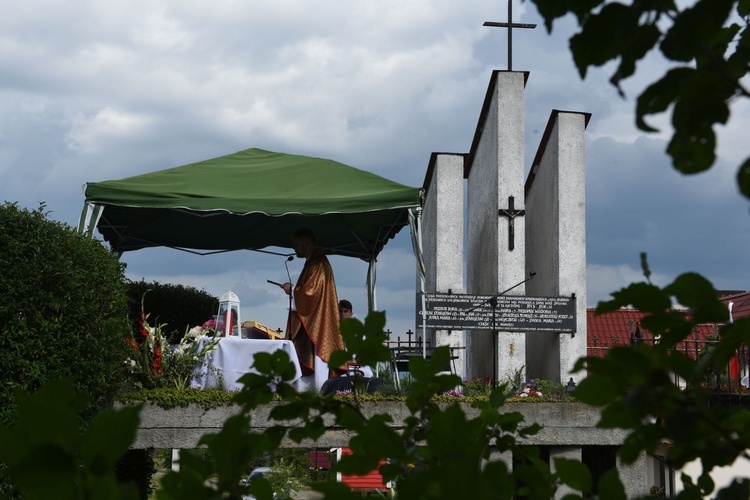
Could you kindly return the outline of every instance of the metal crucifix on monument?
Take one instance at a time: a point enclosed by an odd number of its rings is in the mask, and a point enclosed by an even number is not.
[[[514,209],[514,196],[509,196],[508,202],[509,206],[508,209],[500,209],[498,213],[499,216],[504,216],[508,217],[509,221],[509,230],[508,237],[509,251],[514,251],[514,220],[516,216],[525,216],[525,210],[520,210]]]
[[[512,71],[512,32],[513,28],[535,29],[536,24],[515,23],[512,22],[512,6],[513,0],[508,0],[508,23],[496,22],[485,22],[483,26],[508,28],[508,71]]]

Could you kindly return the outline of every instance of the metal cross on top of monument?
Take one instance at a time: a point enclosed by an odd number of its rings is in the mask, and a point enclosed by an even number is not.
[[[532,29],[536,28],[536,24],[518,23],[512,23],[512,0],[508,0],[508,23],[486,21],[483,26],[508,28],[508,59],[507,70],[512,71],[512,34],[513,28]]]

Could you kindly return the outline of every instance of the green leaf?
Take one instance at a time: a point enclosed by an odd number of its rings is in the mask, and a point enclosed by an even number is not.
[[[718,294],[710,281],[696,273],[684,273],[676,278],[673,283],[664,288],[665,292],[674,296],[680,304],[692,310],[693,322],[698,323],[724,323],[729,317],[727,306],[718,299]]]
[[[710,168],[714,162],[716,157],[714,152],[716,145],[716,140],[715,135],[710,128],[705,128],[697,132],[683,129],[676,130],[667,148],[667,153],[673,158],[673,166],[679,171],[683,173],[696,173],[704,171]],[[675,106],[675,117],[677,116],[678,106]]]
[[[727,486],[717,491],[716,500],[732,500],[742,498],[750,498],[750,480],[746,478],[734,478],[731,483]]]
[[[651,271],[650,270],[648,263],[647,257],[647,253],[645,252],[641,252],[640,255],[641,267],[644,275],[646,279],[650,282]]]
[[[575,397],[583,402],[592,406],[602,406],[610,403],[614,400],[615,388],[611,381],[603,377],[590,376],[580,381],[573,394]]]
[[[601,475],[597,484],[597,489],[599,496],[599,498],[611,500],[626,500],[627,498],[624,487],[621,483],[616,469],[610,469]]]
[[[590,472],[586,466],[579,461],[562,458],[554,458],[555,470],[564,484],[583,493],[589,492],[592,487],[592,477]]]
[[[85,465],[89,467],[95,474],[102,475],[111,473],[116,463],[127,451],[135,439],[139,421],[139,414],[143,405],[125,407],[118,410],[106,410],[95,417],[88,429],[81,446],[81,457]]]
[[[707,495],[714,491],[715,484],[713,480],[708,472],[704,470],[702,474],[699,477],[697,483],[698,486],[701,490],[704,495]]]
[[[637,99],[636,112],[636,124],[639,129],[648,132],[657,132],[658,130],[648,125],[644,120],[645,116],[665,112],[673,101],[677,99],[678,91],[683,81],[689,78],[693,70],[689,68],[675,68],[670,70],[661,78],[647,88]]]
[[[620,81],[634,74],[637,61],[644,57],[657,43],[661,34],[655,23],[640,24],[641,12],[633,6],[628,6],[618,3],[608,3],[598,13],[585,15],[582,19],[582,31],[570,38],[570,48],[576,65],[582,78],[586,76],[587,68],[591,66],[600,66],[614,59],[620,58],[620,64],[609,81],[623,94],[619,85]]]
[[[583,24],[581,32],[573,36],[570,40],[570,49],[581,78],[585,78],[588,66],[601,66],[609,61],[620,57],[624,48],[624,44],[632,40],[633,34],[638,27],[638,17],[630,8],[622,4],[615,3],[606,5],[596,14],[590,15]]]
[[[352,359],[351,355],[348,351],[338,350],[333,352],[330,356],[328,365],[331,367],[336,368],[344,365]]]
[[[493,408],[497,409],[503,405],[508,396],[506,390],[507,392],[507,385],[503,385],[495,388],[490,392],[489,401]]]
[[[536,6],[539,13],[545,20],[545,26],[549,34],[552,32],[553,22],[556,18],[562,17],[568,13],[568,2],[564,2],[557,0],[531,0]]]
[[[737,177],[737,181],[741,194],[750,199],[750,156],[741,165],[738,170]]]
[[[631,284],[627,287],[612,293],[613,298],[611,301],[601,302],[597,305],[596,314],[600,314],[613,311],[623,307],[632,306],[644,312],[660,312],[670,308],[672,304],[671,300],[668,294],[658,287],[649,283],[640,282]]]
[[[262,477],[255,477],[251,480],[247,489],[248,493],[259,499],[270,500],[274,497],[273,492],[270,482],[266,478]]]
[[[660,45],[662,53],[669,59],[677,61],[688,62],[707,49],[707,41],[710,41],[720,33],[728,18],[736,0],[700,0],[695,5],[680,12],[674,19],[673,25],[667,32]],[[719,52],[716,56],[721,56],[724,52]]]

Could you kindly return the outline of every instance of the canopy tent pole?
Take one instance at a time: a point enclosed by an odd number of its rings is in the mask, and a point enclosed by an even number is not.
[[[368,267],[366,283],[367,293],[368,313],[377,310],[376,284],[377,274],[376,266],[377,262],[375,258],[371,257],[368,264]]]
[[[103,212],[103,208],[101,205],[87,202],[84,205],[79,221],[77,232],[85,235],[89,237],[93,237],[93,233],[98,224]]]

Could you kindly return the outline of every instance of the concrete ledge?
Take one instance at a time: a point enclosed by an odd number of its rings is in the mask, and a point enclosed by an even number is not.
[[[538,422],[543,428],[537,435],[521,441],[530,445],[577,446],[588,445],[621,445],[626,435],[625,431],[595,428],[599,418],[599,410],[579,403],[508,403],[500,410],[504,412],[518,412],[524,415],[526,426]],[[166,410],[154,404],[146,403],[141,413],[141,420],[133,448],[195,448],[203,435],[218,432],[227,418],[239,412],[239,407],[233,405],[206,410],[196,405]],[[409,414],[404,402],[365,402],[362,407],[363,414],[368,417],[377,414],[389,414],[393,419],[393,428],[403,428],[405,419]],[[353,434],[335,425],[329,417],[326,424],[329,430],[317,441],[304,443],[284,442],[285,447],[334,447],[345,446]],[[260,432],[273,425],[285,425],[290,428],[298,426],[299,422],[282,422],[269,420],[268,416],[271,409],[281,403],[272,403],[254,411],[251,415],[253,429]],[[480,413],[468,404],[464,404],[464,411],[468,418],[475,418]]]

